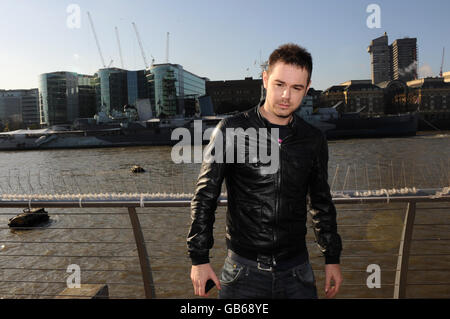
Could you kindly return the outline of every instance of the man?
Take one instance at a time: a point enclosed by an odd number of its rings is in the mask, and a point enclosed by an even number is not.
[[[317,242],[325,257],[325,296],[332,299],[337,293],[342,281],[340,266],[341,239],[337,232],[336,214],[327,180],[328,151],[326,138],[318,129],[308,124],[294,113],[309,89],[312,69],[312,57],[306,50],[294,44],[281,45],[271,54],[267,71],[263,71],[263,83],[266,90],[266,99],[261,104],[250,110],[228,118],[220,122],[212,136],[209,145],[226,145],[224,153],[225,159],[221,161],[204,161],[198,178],[196,191],[191,203],[192,224],[187,239],[189,253],[192,261],[191,278],[196,296],[206,296],[205,285],[208,279],[213,280],[219,290],[219,298],[317,298],[314,275],[310,266],[305,240],[306,230],[307,194],[309,194],[312,218]],[[228,202],[226,236],[228,254],[219,280],[209,263],[209,250],[213,245],[213,231],[214,215],[224,178],[226,182]],[[249,156],[251,150],[248,145],[239,148],[229,139],[228,128],[248,130],[254,128],[263,133],[266,128],[270,134],[258,134],[258,139],[277,140],[278,147],[271,150],[279,156],[270,160],[277,162],[277,170],[269,173],[262,168],[267,167],[260,158],[254,159]],[[233,161],[235,154],[243,156],[246,163]]]

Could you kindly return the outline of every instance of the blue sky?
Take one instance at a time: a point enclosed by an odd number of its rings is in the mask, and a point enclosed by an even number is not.
[[[387,32],[391,44],[396,38],[414,37],[418,39],[418,61],[420,74],[438,76],[442,55],[442,47],[446,48],[444,71],[450,71],[450,21],[447,16],[450,11],[450,1],[444,0],[412,1],[401,0],[391,1],[369,0],[324,1],[282,0],[228,0],[224,1],[208,0],[131,0],[127,1],[115,0],[68,1],[60,0],[0,0],[0,89],[10,89],[38,87],[38,75],[45,72],[72,71],[91,75],[102,66],[87,15],[88,10],[92,16],[106,65],[112,58],[114,67],[121,67],[114,27],[118,26],[125,68],[131,70],[144,69],[144,64],[131,22],[135,22],[139,30],[148,62],[154,57],[156,63],[165,63],[166,33],[170,32],[169,62],[180,64],[186,69],[198,75],[215,80],[242,79],[246,76],[258,77],[260,59],[267,59],[269,54],[282,43],[293,42],[302,45],[312,53],[314,64],[312,87],[322,89],[352,79],[370,79],[370,57],[366,50],[371,40]],[[368,28],[366,20],[372,14],[365,9],[371,4],[377,4],[380,8],[381,28]],[[80,26],[73,28],[68,27],[67,21],[74,16],[66,10],[71,3],[80,7]]]

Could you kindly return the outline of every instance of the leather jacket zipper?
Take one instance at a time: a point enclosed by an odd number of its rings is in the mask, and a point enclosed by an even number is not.
[[[273,242],[274,249],[276,249],[278,245],[278,241],[277,243],[278,238],[277,234],[278,228],[278,213],[280,208],[281,196],[281,186],[282,166],[281,152],[282,148],[282,142],[278,143],[279,149],[279,167],[277,179],[277,189],[276,199],[275,220],[275,225],[273,235],[274,244]]]
[[[277,190],[276,207],[275,214],[275,224],[273,236],[274,240],[274,249],[278,248],[278,238],[277,234],[278,228],[278,218],[281,200],[281,196],[282,176],[282,154],[281,156],[283,142],[284,142],[293,134],[290,134],[287,136],[282,140],[278,143],[279,149],[279,166],[277,182],[278,185]],[[275,264],[275,259],[273,256],[273,261]]]
[[[293,135],[294,134],[290,134],[283,139],[284,140],[279,140],[278,144],[279,150],[279,167],[277,179],[277,186],[276,191],[277,189],[276,197],[275,214],[274,219],[275,217],[275,223],[273,231],[273,246],[275,252],[278,247],[278,233],[277,235],[278,229],[278,216],[280,207],[281,197],[281,191],[282,169],[282,154],[281,156],[282,149],[282,145],[284,141]],[[276,264],[275,255],[272,255],[272,262],[275,267]]]
[[[281,179],[281,143],[278,143],[278,162],[280,166],[278,170],[277,177],[277,186],[276,190],[277,190],[276,196],[275,213],[275,223],[273,231],[273,248],[276,249],[278,245],[277,241],[278,239],[277,233],[278,229],[278,210],[280,209]]]

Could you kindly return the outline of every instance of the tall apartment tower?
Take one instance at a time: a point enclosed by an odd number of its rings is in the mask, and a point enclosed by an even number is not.
[[[403,39],[398,39],[393,42],[391,46],[392,48],[392,63],[393,79],[396,80],[410,81],[411,80],[417,79],[417,38],[405,38]]]
[[[373,40],[367,49],[371,56],[371,68],[372,84],[377,84],[381,82],[393,80],[399,80],[408,81],[417,79],[417,38],[409,38],[397,39],[390,45],[388,45],[388,37],[385,31],[384,35]]]
[[[376,84],[384,81],[388,81],[392,79],[391,58],[391,52],[390,47],[388,44],[388,37],[386,31],[383,36],[380,37],[373,40],[367,49],[371,56],[371,64],[372,84]]]

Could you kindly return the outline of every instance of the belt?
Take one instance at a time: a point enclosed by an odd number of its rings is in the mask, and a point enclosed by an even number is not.
[[[284,271],[292,268],[299,265],[303,264],[309,260],[307,252],[300,253],[290,258],[281,260],[282,261],[276,261],[273,257],[265,255],[257,255],[256,259],[248,258],[237,253],[230,249],[228,249],[228,257],[237,262],[246,265],[250,266],[255,267],[260,270],[267,271]]]

